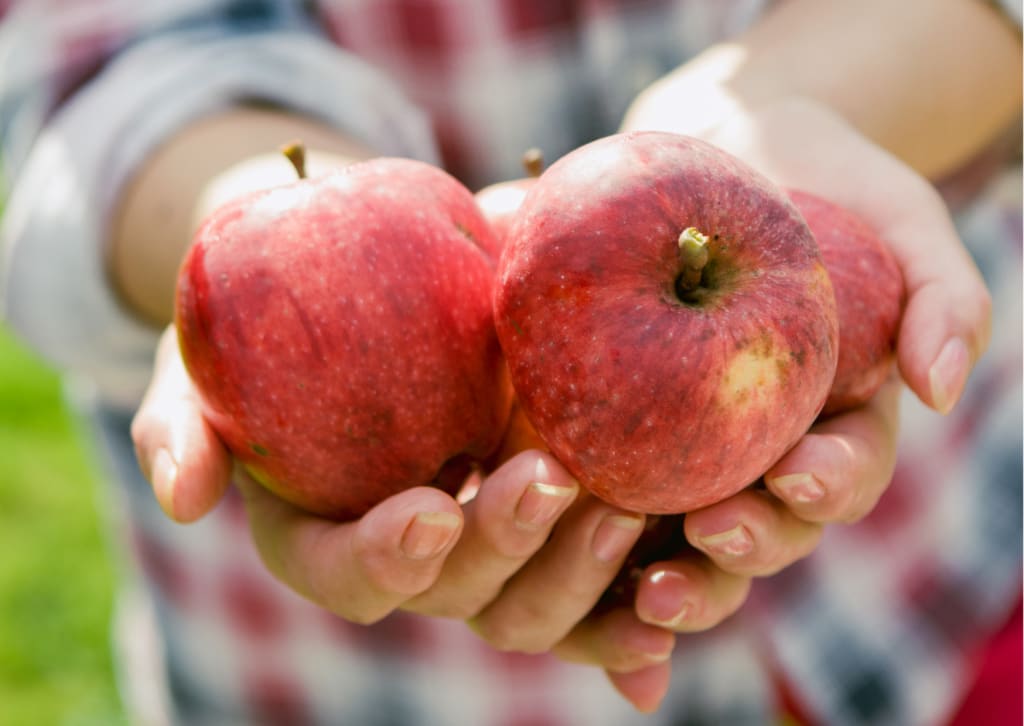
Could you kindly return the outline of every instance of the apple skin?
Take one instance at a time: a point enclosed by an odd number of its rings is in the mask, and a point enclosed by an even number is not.
[[[662,132],[633,132],[599,139],[572,152],[547,169],[525,197],[502,252],[495,298],[495,321],[516,394],[528,418],[549,449],[590,492],[613,505],[650,514],[679,514],[720,501],[753,483],[805,433],[822,408],[835,372],[839,326],[831,284],[809,228],[780,189],[730,155],[696,139]],[[680,233],[692,226],[708,236],[709,259],[696,292],[684,303],[677,294]]]
[[[525,195],[534,184],[540,173],[540,162],[532,163],[533,156],[523,160],[528,176],[490,185],[477,191],[474,196],[485,218],[488,222],[500,247],[502,247]],[[484,464],[484,471],[493,471],[510,458],[527,449],[546,450],[546,445],[536,432],[518,402],[514,398],[514,391],[509,392],[513,399],[507,428],[498,448]]]
[[[803,190],[787,189],[787,194],[804,218],[817,242],[834,288],[839,318],[839,351],[836,375],[822,413],[828,415],[852,409],[868,401],[886,380],[895,358],[895,343],[905,303],[905,288],[900,268],[890,249],[867,222],[844,207]]]
[[[526,194],[536,181],[534,177],[526,177],[519,179],[497,183],[486,187],[476,192],[475,197],[491,227],[499,247],[503,247],[519,208]]]
[[[543,171],[544,165],[543,152],[536,146],[524,152],[522,159],[523,170],[526,176],[508,181],[492,184],[476,192],[475,198],[491,226],[500,247],[503,247],[509,231],[526,194]]]
[[[499,443],[507,422],[511,389],[494,328],[491,307],[497,242],[468,189],[439,169],[411,160],[379,158],[321,177],[250,195],[216,210],[200,227],[180,270],[176,298],[176,319],[181,352],[208,421],[252,476],[281,497],[310,512],[342,520],[358,516],[383,499],[411,486],[433,484],[454,492],[475,461],[485,459]]]

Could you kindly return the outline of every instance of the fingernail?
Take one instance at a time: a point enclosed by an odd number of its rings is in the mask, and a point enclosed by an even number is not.
[[[781,495],[785,500],[798,503],[812,503],[824,498],[825,490],[822,484],[811,473],[797,473],[776,477],[771,480],[772,485]]]
[[[742,556],[750,553],[754,547],[754,543],[751,533],[744,525],[740,524],[726,531],[709,535],[702,536],[698,538],[703,548],[715,554],[732,557]]]
[[[624,515],[610,515],[604,519],[595,532],[592,542],[592,550],[597,559],[606,562],[613,562],[625,556],[636,541],[642,527],[643,522],[640,517]]]
[[[649,664],[663,663],[671,659],[676,641],[675,637],[668,634],[662,629],[654,630],[646,635],[641,642],[636,643],[637,653]]]
[[[548,484],[540,482],[532,482],[523,493],[520,498],[515,511],[515,521],[517,526],[526,530],[535,530],[550,523],[570,504],[576,493],[576,488],[572,486],[567,487]]]
[[[969,372],[970,356],[966,343],[960,337],[954,337],[945,344],[929,371],[929,381],[935,410],[943,414],[948,414],[954,407],[962,393]]]
[[[644,652],[641,654],[644,660],[651,665],[663,663],[671,659],[674,651],[670,650],[667,652]]]
[[[417,514],[406,528],[401,541],[401,549],[409,558],[418,560],[427,559],[437,556],[451,544],[461,524],[461,520],[457,515],[446,512],[428,512]]]
[[[178,472],[178,464],[166,448],[159,448],[154,456],[151,470],[152,484],[156,497],[161,507],[168,516],[174,518],[173,494]]]
[[[694,605],[688,598],[691,585],[686,577],[676,572],[663,570],[653,573],[648,580],[654,587],[647,589],[643,600],[638,604],[642,608],[640,614],[643,620],[672,629],[681,627],[694,611]]]

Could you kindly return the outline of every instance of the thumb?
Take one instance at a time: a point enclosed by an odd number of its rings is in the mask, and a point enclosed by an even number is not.
[[[790,99],[738,117],[716,130],[713,140],[761,170],[782,185],[811,190],[861,216],[888,243],[903,273],[907,297],[897,341],[898,363],[903,379],[923,403],[942,413],[948,413],[959,398],[971,370],[988,345],[991,323],[991,298],[980,273],[958,235],[946,205],[935,187],[894,155],[870,141],[833,110],[806,99]]]
[[[893,250],[900,262],[907,286],[907,301],[897,342],[898,363],[903,379],[924,403],[942,414],[949,413],[961,395],[971,370],[987,348],[991,333],[991,297],[973,260],[959,238],[943,202],[936,191],[929,187],[904,206],[904,217],[896,220],[889,232]]]
[[[230,455],[201,413],[198,397],[179,354],[175,329],[172,325],[165,332],[158,347],[153,377],[131,425],[131,432],[140,469],[153,486],[154,493],[161,507],[170,518],[180,522],[195,521],[213,509],[230,483],[232,461]]]

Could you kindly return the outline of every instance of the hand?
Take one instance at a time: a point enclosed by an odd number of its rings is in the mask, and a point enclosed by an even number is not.
[[[895,252],[907,284],[908,301],[897,343],[899,374],[921,400],[943,414],[955,405],[971,368],[987,346],[990,322],[990,299],[981,278],[955,232],[940,198],[923,178],[860,135],[833,112],[808,101],[792,99],[754,113],[736,112],[729,122],[705,131],[700,135],[753,165],[784,186],[809,190],[848,207],[874,226]],[[642,620],[682,632],[709,627],[723,618],[722,601],[741,605],[751,576],[770,575],[814,550],[825,524],[856,521],[869,513],[890,482],[895,463],[901,381],[897,372],[865,406],[818,422],[801,441],[764,475],[766,489],[750,488],[729,499],[685,516],[686,539],[707,557],[690,556],[649,566],[639,583],[635,606]],[[661,113],[667,106],[660,102],[633,108],[625,129],[650,128],[686,132],[675,127],[675,117]],[[701,593],[730,593],[709,605]]]
[[[434,616],[465,619],[484,640],[500,649],[537,653],[552,650],[563,658],[595,664],[616,675],[666,662],[674,644],[674,634],[641,622],[629,608],[587,618],[641,532],[644,519],[582,494],[568,473],[549,455],[530,450],[513,456],[485,478],[471,499],[461,503],[436,488],[416,487],[389,498],[356,521],[339,523],[307,514],[277,498],[233,466],[232,458],[203,418],[196,393],[180,359],[174,328],[168,328],[159,346],[153,380],[131,426],[139,462],[166,514],[179,522],[196,521],[215,506],[233,478],[243,496],[255,542],[266,565],[283,582],[311,600],[355,623],[371,623],[398,609]]]
[[[744,160],[784,187],[801,188],[838,203],[863,217],[890,245],[903,272],[908,298],[897,343],[900,375],[922,402],[941,413],[948,413],[958,400],[970,371],[988,345],[991,323],[991,300],[980,274],[958,237],[941,197],[929,182],[893,156],[867,139],[837,114],[819,103],[800,98],[789,98],[752,111],[737,107],[727,121],[700,130],[699,135]],[[687,133],[684,116],[669,113],[666,101],[648,95],[629,112],[623,130],[657,129]],[[670,95],[678,91],[669,85],[662,92]]]
[[[908,299],[897,341],[899,375],[924,403],[946,414],[957,402],[972,367],[986,348],[990,335],[991,301],[981,277],[955,231],[943,202],[930,184],[906,166],[859,134],[836,114],[813,102],[796,99],[775,104],[754,113],[738,113],[704,137],[748,162],[784,186],[806,189],[843,205],[863,217],[891,245],[905,278]],[[866,406],[820,422],[764,477],[768,489],[789,512],[780,511],[778,502],[766,502],[764,494],[751,491],[687,517],[687,532],[692,542],[732,571],[766,574],[764,551],[808,551],[813,532],[800,523],[854,522],[869,513],[889,483],[895,463],[899,379],[894,371],[891,381]],[[721,542],[706,535],[742,524],[755,542],[745,545],[751,552],[723,560]],[[757,530],[767,521],[786,523],[777,542],[759,541]],[[642,109],[632,116],[636,123],[660,125],[659,117],[644,117]]]

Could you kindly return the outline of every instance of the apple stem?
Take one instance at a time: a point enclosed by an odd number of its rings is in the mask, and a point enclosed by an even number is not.
[[[709,259],[709,254],[707,244],[709,238],[694,227],[688,227],[678,237],[679,257],[682,269],[676,283],[678,290],[682,293],[689,293],[701,285],[703,271]]]
[[[532,147],[523,153],[522,162],[524,170],[528,177],[532,178],[536,178],[540,176],[544,167],[544,162],[543,153],[538,147]]]
[[[300,141],[294,141],[288,143],[281,147],[281,152],[291,163],[299,178],[303,179],[307,177],[305,164],[306,156],[304,144]]]

